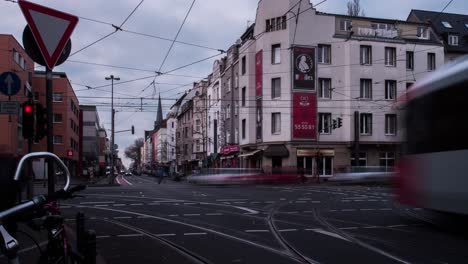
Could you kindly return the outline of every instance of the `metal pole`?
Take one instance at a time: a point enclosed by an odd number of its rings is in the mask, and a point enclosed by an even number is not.
[[[111,113],[112,111],[111,118],[111,163],[110,161],[111,166],[109,184],[113,184],[114,182],[114,136],[115,136],[114,129],[114,119],[115,113],[113,105],[113,95],[114,89],[113,85],[114,81],[114,77],[115,76],[111,75]]]
[[[53,96],[53,86],[52,88],[53,75],[52,70],[46,67],[46,98],[47,120],[47,151],[54,154],[53,135],[53,102],[52,104]],[[47,162],[48,172],[48,194],[51,195],[55,192],[55,177],[54,166],[53,162],[49,161]]]
[[[360,132],[359,128],[360,126],[359,113],[360,112],[356,111],[354,113],[354,159],[356,168],[358,165],[359,167],[359,152],[360,148],[359,143],[359,134]]]

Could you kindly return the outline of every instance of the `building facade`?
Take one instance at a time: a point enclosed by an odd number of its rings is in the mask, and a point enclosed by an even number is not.
[[[80,140],[80,126],[79,117],[80,115],[79,102],[71,84],[65,72],[54,72],[52,84],[53,86],[53,135],[54,153],[62,159],[69,169],[72,176],[81,175],[78,169],[78,163]],[[36,71],[32,78],[33,86],[34,100],[44,106],[46,105],[46,101],[45,72]],[[33,147],[33,152],[47,150],[47,139],[43,138],[42,140],[34,142]]]
[[[80,155],[81,157],[80,162],[83,169],[89,171],[92,169],[94,173],[99,173],[101,170],[100,165],[99,158],[102,154],[102,150],[100,144],[100,121],[98,113],[96,106],[88,105],[80,105],[81,114],[80,127],[82,131],[82,147],[80,150]],[[103,167],[101,171],[105,171],[105,167]]]

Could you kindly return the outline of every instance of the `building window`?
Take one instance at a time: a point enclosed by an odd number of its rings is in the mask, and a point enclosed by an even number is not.
[[[385,100],[395,100],[396,98],[396,96],[397,84],[395,80],[386,80],[385,83]]]
[[[54,135],[53,138],[53,144],[63,144],[63,139],[61,135]]]
[[[446,28],[452,28],[452,25],[447,21],[441,21],[442,25]]]
[[[273,78],[272,81],[272,97],[273,99],[282,97],[281,96],[281,79],[279,78]]]
[[[245,139],[246,135],[246,119],[242,119],[242,132],[241,130],[242,135],[242,139]]]
[[[230,119],[231,117],[231,106],[229,103],[226,108],[226,112],[225,110],[226,115],[226,119]]]
[[[243,56],[241,60],[241,71],[242,75],[245,75],[246,71],[246,56]]]
[[[436,68],[435,53],[428,53],[427,56],[427,67],[428,71],[434,71]]]
[[[54,113],[53,116],[53,123],[62,123],[62,114],[60,114]]]
[[[418,27],[417,30],[417,37],[423,39],[429,39],[429,31],[427,27]]]
[[[184,155],[187,155],[188,153],[188,145],[186,144],[184,144]]]
[[[196,132],[200,132],[200,120],[196,120]]]
[[[389,66],[396,67],[396,48],[390,47],[385,47],[385,66]]]
[[[272,113],[272,134],[279,134],[281,131],[281,113]]]
[[[346,20],[342,19],[344,20],[340,20],[340,31],[351,31],[352,25],[352,21],[350,20]]]
[[[174,128],[174,122],[171,122],[171,127]]]
[[[330,134],[331,132],[331,113],[319,113],[319,133],[322,134]]]
[[[34,101],[39,101],[39,92],[34,92]]]
[[[211,116],[209,116],[208,119],[208,127],[210,130],[211,126]]]
[[[452,46],[458,46],[458,36],[456,35],[449,35],[448,38],[448,44]]]
[[[227,92],[230,92],[231,90],[231,78],[227,78]]]
[[[406,54],[406,69],[409,70],[414,70],[414,52],[410,51],[407,51]]]
[[[360,114],[360,134],[363,135],[371,135],[372,133],[372,114],[367,113],[364,113]]]
[[[196,142],[196,151],[199,152],[200,150],[200,140],[197,139]]]
[[[381,152],[379,156],[379,165],[382,167],[388,168],[390,169],[394,167],[395,165],[395,153],[393,152]]]
[[[266,20],[266,32],[270,32],[279,30],[283,30],[286,29],[286,16],[282,16],[282,17],[273,18],[269,19]]]
[[[324,156],[326,157],[319,157],[318,160],[318,171],[320,176],[331,176],[333,173],[333,157],[329,156]]]
[[[237,144],[238,144],[239,130],[236,126],[235,130],[235,134],[234,143]]]
[[[385,134],[388,135],[396,135],[397,133],[397,118],[396,114],[386,114],[385,117]]]
[[[319,81],[318,94],[319,98],[324,99],[331,99],[331,79],[325,78],[319,78],[318,83]]]
[[[359,152],[358,163],[356,166],[355,157],[355,153],[351,153],[351,157],[350,158],[351,162],[351,166],[353,167],[357,166],[362,167],[366,167],[367,165],[367,153],[365,152]]]
[[[246,87],[243,87],[241,93],[242,106],[245,107],[246,105]]]
[[[360,82],[360,99],[372,99],[372,80],[370,79],[361,79]]]
[[[63,101],[63,97],[62,93],[53,93],[53,102],[61,102]]]
[[[237,73],[236,72],[235,77],[234,83],[236,90],[239,86],[239,74]]]
[[[13,51],[13,58],[16,63],[19,64],[20,59],[20,55],[14,48]]]
[[[238,115],[239,109],[239,105],[238,101],[235,101],[234,111],[236,118]]]
[[[361,65],[371,65],[372,63],[372,48],[371,46],[367,46],[361,45],[360,48],[360,61]]]
[[[321,63],[326,64],[330,64],[331,62],[331,45],[325,45],[319,44],[318,47],[318,62]]]
[[[279,44],[274,44],[276,45],[272,45],[271,52],[271,60],[272,64],[277,64],[281,63],[281,45]]]

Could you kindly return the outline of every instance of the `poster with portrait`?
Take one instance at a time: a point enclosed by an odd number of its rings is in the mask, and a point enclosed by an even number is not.
[[[294,47],[292,51],[293,55],[293,59],[292,63],[293,67],[292,74],[293,72],[293,90],[305,90],[313,92],[317,91],[316,90],[316,52],[316,47]]]

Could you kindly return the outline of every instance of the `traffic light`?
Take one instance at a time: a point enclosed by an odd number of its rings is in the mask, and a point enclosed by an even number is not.
[[[135,133],[135,130],[133,125],[131,128],[132,135],[136,134]]]
[[[35,137],[36,141],[39,141],[46,136],[47,126],[47,122],[46,109],[40,104],[36,104],[36,109],[35,113],[36,119],[36,130]]]
[[[338,122],[338,128],[341,127],[342,127],[342,118],[337,118]]]
[[[334,119],[333,121],[332,119],[333,123],[332,128],[335,129],[337,128],[337,120]]]
[[[24,139],[31,139],[34,135],[34,106],[33,104],[29,102],[25,102],[22,106],[22,117],[23,121],[22,124],[22,135]]]

